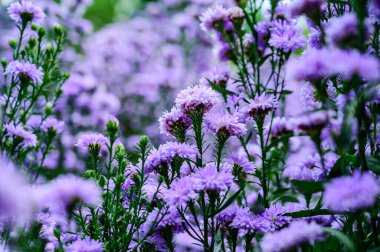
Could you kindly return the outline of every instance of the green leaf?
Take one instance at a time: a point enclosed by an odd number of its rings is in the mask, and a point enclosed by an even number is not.
[[[337,238],[339,240],[351,251],[356,251],[356,249],[354,243],[342,232],[336,229],[328,228],[327,227],[323,229],[324,231],[324,232],[328,233],[333,236]]]
[[[366,156],[366,160],[368,165],[368,168],[377,175],[380,175],[380,161],[376,158],[372,156]]]
[[[318,210],[312,209],[310,210],[304,210],[296,212],[292,212],[284,214],[286,216],[294,217],[295,218],[299,218],[315,216],[324,215],[332,215],[334,214],[326,209],[320,209]]]
[[[295,180],[291,180],[291,182],[301,193],[306,194],[312,194],[314,193],[323,191],[323,182],[321,181],[309,181]]]

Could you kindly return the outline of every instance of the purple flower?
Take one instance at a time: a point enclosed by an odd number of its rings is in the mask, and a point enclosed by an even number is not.
[[[238,120],[238,116],[225,113],[223,114],[210,114],[206,117],[205,122],[207,128],[213,133],[217,135],[221,134],[227,136],[227,138],[231,136],[241,137],[242,136],[246,134],[247,130],[245,124],[241,123]]]
[[[226,14],[227,18],[231,21],[238,21],[243,19],[245,15],[243,10],[239,7],[235,6],[234,7],[228,8],[226,12]]]
[[[320,30],[314,27],[310,27],[310,32],[308,38],[308,47],[316,49],[321,49],[322,47],[321,37],[321,33]]]
[[[205,86],[209,85],[209,82],[207,81],[210,81],[215,84],[224,87],[226,87],[226,85],[230,77],[230,74],[228,68],[224,66],[220,66],[212,69],[207,73],[205,78],[201,80],[203,81],[200,83],[205,85]]]
[[[248,156],[247,158],[246,154],[239,152],[235,153],[231,153],[229,159],[227,159],[227,163],[233,167],[233,171],[234,170],[239,174],[241,171],[245,173],[253,173],[255,170],[256,169],[254,163],[249,161]]]
[[[185,115],[184,115],[182,111],[175,107],[173,108],[172,108],[170,112],[165,112],[159,119],[160,130],[162,134],[171,135],[176,135],[177,132],[182,132],[182,131],[186,132],[186,131],[191,125],[191,120]]]
[[[309,15],[313,15],[313,13],[317,13],[320,11],[321,7],[324,2],[324,0],[293,0],[289,7],[291,15],[291,16],[295,17],[299,16],[303,14]]]
[[[190,159],[194,159],[197,153],[196,147],[190,144],[173,142],[168,142],[160,146],[158,149],[152,150],[146,161],[145,168],[147,172],[151,172],[159,168],[161,165],[168,164],[172,161],[175,156],[178,156],[182,158]]]
[[[268,229],[273,232],[274,231],[279,229],[283,227],[291,222],[292,218],[288,216],[283,216],[288,212],[289,212],[287,208],[283,206],[279,203],[276,203],[272,205],[262,213],[260,215],[262,218],[268,222]]]
[[[8,8],[8,13],[11,19],[18,23],[29,22],[39,23],[44,19],[45,15],[42,10],[42,9],[37,6],[34,5],[30,2],[26,0],[21,0],[23,1],[18,1],[11,4]]]
[[[358,209],[370,207],[374,205],[377,197],[380,193],[380,187],[378,182],[371,173],[366,173],[354,172],[353,176],[346,176],[334,179],[332,182],[326,185],[324,198],[323,202],[330,210],[338,212],[350,211],[351,212],[358,210]]]
[[[284,117],[274,117],[271,125],[269,124],[266,125],[265,132],[266,130],[267,134],[270,129],[270,135],[275,138],[277,138],[284,134],[292,132],[294,129],[294,127],[292,121]]]
[[[52,131],[57,132],[55,133],[60,133],[63,131],[64,127],[64,122],[56,119],[54,118],[48,118],[43,122],[41,126],[41,130],[45,132]]]
[[[267,233],[262,240],[261,245],[263,252],[274,252],[287,251],[300,245],[306,243],[312,244],[316,241],[323,239],[323,231],[322,227],[314,223],[309,223],[305,221],[298,221],[291,223],[288,227],[276,232],[272,233]]]
[[[267,224],[266,220],[265,220],[258,216],[254,216],[253,213],[248,210],[250,209],[243,209],[238,212],[230,225],[231,227],[236,228],[239,230],[239,236],[243,236],[247,234],[251,235],[257,232],[262,233],[266,232],[268,228],[268,224]]]
[[[181,109],[181,111],[187,115],[191,114],[193,112],[198,111],[205,112],[209,111],[212,107],[220,101],[218,94],[210,88],[203,86],[192,86],[185,89],[180,92],[177,96],[175,102],[177,107]]]
[[[198,198],[198,194],[195,189],[195,186],[194,179],[190,177],[184,177],[174,181],[171,185],[171,188],[166,190],[163,194],[166,201],[170,206],[175,206],[177,207],[182,205],[190,201],[191,200]]]
[[[298,49],[305,47],[306,43],[306,40],[302,33],[302,31],[296,27],[293,23],[284,22],[279,20],[274,22],[271,28],[272,33],[269,42],[270,45],[278,49],[282,49],[285,52],[293,52]]]
[[[78,240],[73,243],[68,245],[65,250],[65,251],[72,252],[102,252],[103,250],[103,245],[102,243],[98,241],[92,240],[90,238],[86,237],[86,238],[82,240]]]
[[[294,118],[294,123],[299,130],[306,131],[306,132],[316,130],[320,130],[327,126],[330,120],[331,120],[329,112],[323,111],[317,111],[307,114],[303,115],[295,119]]]
[[[6,70],[4,74],[10,74],[15,76],[16,77],[22,82],[29,80],[36,84],[42,82],[43,75],[44,75],[41,69],[37,68],[37,66],[29,62],[13,61],[8,64]]]
[[[101,150],[105,150],[108,143],[108,139],[104,136],[102,134],[94,133],[87,133],[80,136],[76,144],[76,146],[89,151],[92,152],[93,150],[98,152]]]
[[[227,12],[227,11],[223,6],[219,5],[215,5],[215,6],[206,10],[200,17],[201,24],[201,28],[205,31],[214,31],[214,29],[217,29],[226,22]]]
[[[225,191],[229,188],[228,187],[232,185],[233,181],[233,177],[228,171],[224,170],[222,170],[218,171],[216,165],[213,163],[209,163],[203,168],[199,168],[194,175],[194,180],[198,191],[204,190],[209,191],[214,191],[218,192]]]
[[[318,181],[323,180],[325,176],[323,175],[325,174],[321,164],[321,160],[319,155],[315,154],[313,155],[309,155],[301,159],[302,160],[297,159],[297,163],[293,164],[287,164],[282,176],[287,177],[293,179],[299,180],[314,181]]]
[[[6,124],[8,125],[4,125],[4,127],[7,131],[7,136],[13,139],[13,143],[17,145],[21,143],[24,148],[32,147],[34,147],[38,144],[37,138],[34,134],[30,132],[25,130],[21,125],[14,126],[13,124]]]
[[[255,119],[256,121],[256,119],[264,117],[268,114],[276,109],[278,105],[278,102],[274,96],[263,94],[253,99],[250,99],[248,105],[247,105],[242,109],[243,115],[244,118],[247,119],[251,117]]]
[[[358,30],[358,24],[356,15],[353,13],[347,13],[342,16],[331,19],[326,29],[326,37],[329,42],[334,44],[335,45],[343,45],[346,43],[356,39],[358,35],[359,31]]]
[[[239,207],[235,202],[234,204],[233,204],[229,206],[225,209],[215,216],[216,219],[221,225],[226,226],[230,225],[234,219],[243,209]]]
[[[62,175],[49,183],[41,186],[37,190],[38,195],[37,196],[42,206],[48,206],[59,207],[61,206],[65,208],[79,201],[85,204],[92,205],[97,205],[101,200],[101,191],[96,182],[89,180],[84,179],[71,174],[67,175]]]

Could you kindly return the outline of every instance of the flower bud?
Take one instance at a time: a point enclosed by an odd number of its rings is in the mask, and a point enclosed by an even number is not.
[[[45,36],[46,34],[46,30],[44,28],[40,27],[38,30],[38,36],[41,38]]]
[[[17,41],[14,39],[10,39],[9,41],[9,45],[12,49],[16,49],[17,45]]]

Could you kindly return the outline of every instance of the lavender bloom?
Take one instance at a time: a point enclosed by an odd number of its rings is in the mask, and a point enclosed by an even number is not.
[[[288,212],[289,212],[287,208],[283,206],[279,203],[275,203],[275,204],[271,206],[262,213],[260,215],[262,218],[268,222],[268,229],[273,232],[274,231],[279,229],[283,227],[291,222],[292,218],[287,216],[283,216]]]
[[[207,73],[205,78],[201,80],[203,81],[200,83],[206,86],[209,85],[209,81],[225,88],[230,77],[230,74],[228,69],[224,66],[219,66],[221,67],[216,67],[212,69]]]
[[[295,17],[299,16],[303,14],[309,15],[313,15],[313,13],[320,11],[321,7],[324,2],[324,0],[294,0],[289,7],[291,15],[291,16]]]
[[[11,4],[8,8],[8,13],[11,19],[18,23],[29,22],[39,23],[44,19],[45,15],[42,10],[42,9],[30,2],[26,0],[22,0],[24,1],[18,1]]]
[[[302,85],[300,92],[300,98],[302,102],[304,111],[311,111],[319,109],[322,107],[322,103],[316,100],[315,93],[315,88],[308,82],[306,82],[306,83]]]
[[[177,95],[175,102],[177,107],[181,109],[186,115],[190,114],[195,111],[207,112],[215,105],[219,102],[220,99],[217,93],[210,88],[203,86],[194,86],[183,90]]]
[[[34,84],[41,83],[42,81],[43,75],[44,75],[41,69],[37,68],[37,66],[31,63],[18,61],[13,61],[8,64],[6,70],[4,74],[9,74],[13,75],[18,78],[20,82],[24,82],[28,80],[31,80]]]
[[[256,169],[254,163],[249,161],[248,157],[243,153],[238,153],[232,153],[227,161],[227,163],[233,167],[234,168],[232,169],[237,171],[235,172],[239,174],[241,171],[245,173],[253,173],[255,170]]]
[[[249,209],[243,209],[239,211],[239,212],[235,217],[230,225],[231,227],[236,228],[239,230],[239,236],[243,236],[247,234],[251,235],[257,232],[262,233],[266,232],[268,230],[268,226],[266,221],[260,217],[252,215],[254,214],[249,211]]]
[[[97,241],[91,239],[87,237],[85,239],[76,241],[74,243],[70,244],[66,247],[65,251],[72,252],[102,252],[103,250],[103,244]]]
[[[266,133],[268,133],[270,129],[270,135],[275,138],[277,138],[284,134],[292,132],[294,130],[294,126],[291,120],[288,119],[284,117],[277,117],[273,118],[272,124],[267,124],[265,129]]]
[[[355,14],[353,13],[346,13],[345,15],[335,18],[331,20],[330,21],[326,29],[326,37],[329,42],[334,44],[335,45],[343,45],[346,43],[356,39],[359,33],[358,28],[357,18]]]
[[[231,21],[238,21],[243,19],[245,15],[243,11],[240,7],[234,6],[235,7],[228,8],[226,12],[226,14],[227,18]]]
[[[364,208],[370,207],[374,205],[377,197],[380,193],[380,187],[378,182],[370,173],[366,173],[354,172],[353,176],[346,176],[334,179],[332,182],[326,185],[324,198],[323,201],[326,206],[333,211],[340,212],[348,211],[353,212],[359,209]]]
[[[327,126],[330,120],[330,115],[328,112],[324,111],[317,111],[302,116],[298,118],[294,119],[296,127],[301,130],[306,132],[316,130],[320,130]]]
[[[317,29],[311,26],[310,31],[308,38],[308,47],[315,49],[321,49],[322,47],[321,36],[321,32]]]
[[[297,28],[294,24],[282,21],[275,21],[271,27],[272,35],[268,43],[276,48],[281,49],[285,52],[293,52],[298,49],[305,47],[306,43],[306,40],[302,33],[302,31]]]
[[[217,135],[221,134],[227,136],[227,138],[231,136],[241,137],[241,136],[245,135],[247,130],[245,124],[241,123],[238,121],[238,117],[236,115],[226,114],[209,114],[206,118],[205,123],[207,128],[213,133]]]
[[[96,182],[84,179],[71,174],[67,175],[63,175],[52,181],[47,184],[43,185],[37,189],[37,196],[42,206],[48,206],[59,207],[61,206],[65,208],[79,201],[89,205],[97,205],[101,200],[101,191]]]
[[[216,165],[213,163],[209,163],[203,168],[199,168],[196,172],[194,176],[194,180],[196,188],[199,191],[205,190],[208,191],[214,191],[218,192],[225,191],[232,185],[233,181],[233,176],[227,171],[222,169],[218,172]]]
[[[52,131],[57,132],[55,133],[60,133],[63,131],[64,127],[64,122],[62,121],[60,121],[54,118],[48,118],[43,122],[41,126],[41,130],[45,132]]]
[[[297,221],[292,223],[288,227],[276,232],[272,233],[267,233],[264,237],[261,243],[261,247],[264,252],[274,252],[287,251],[300,245],[306,243],[312,244],[316,241],[323,239],[323,231],[322,227],[314,223],[308,223],[305,221]]]
[[[177,207],[190,201],[191,200],[198,198],[198,194],[196,192],[195,188],[194,179],[190,177],[184,177],[174,181],[171,185],[171,188],[166,190],[163,194],[166,201],[170,206],[174,206]]]
[[[191,120],[185,115],[184,115],[182,111],[175,107],[173,108],[172,108],[170,112],[165,112],[162,117],[159,118],[159,120],[160,130],[162,134],[171,135],[175,135],[177,131],[186,131],[191,125]]]
[[[171,162],[171,158],[166,155],[161,149],[153,149],[147,158],[144,169],[148,173],[152,172],[160,167],[161,165],[170,163]]]
[[[220,225],[227,226],[231,224],[234,219],[239,213],[239,212],[243,210],[235,203],[229,206],[225,209],[215,216],[216,219]]]
[[[94,149],[95,150],[98,152],[101,150],[106,150],[106,146],[108,143],[108,139],[104,136],[100,134],[94,133],[88,133],[81,136],[80,136],[76,144],[76,146],[86,150],[90,150],[91,153]]]
[[[219,29],[219,26],[226,22],[227,11],[224,7],[220,5],[217,5],[211,8],[210,8],[203,13],[200,18],[201,24],[201,28],[205,31],[212,31],[215,29]]]
[[[287,177],[293,179],[299,180],[314,181],[319,181],[324,179],[325,175],[325,173],[322,167],[321,162],[320,156],[316,154],[312,155],[309,155],[302,159],[302,160],[295,164],[287,164],[282,176]]]
[[[37,138],[34,134],[30,132],[25,130],[21,125],[14,126],[13,124],[6,124],[8,125],[4,125],[4,127],[7,131],[6,137],[7,136],[13,139],[13,142],[15,145],[22,144],[23,148],[34,147],[38,144]]]
[[[261,118],[266,116],[268,114],[276,109],[278,105],[278,102],[274,96],[263,94],[253,99],[249,100],[249,104],[245,106],[242,110],[244,119],[247,119],[251,117],[255,119]]]

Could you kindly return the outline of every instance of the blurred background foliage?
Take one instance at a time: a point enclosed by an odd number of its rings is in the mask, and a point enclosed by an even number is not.
[[[92,5],[88,9],[85,15],[85,17],[93,23],[95,30],[99,30],[106,25],[114,22],[118,20],[127,19],[139,10],[143,8],[146,3],[156,1],[154,0],[93,0]]]

